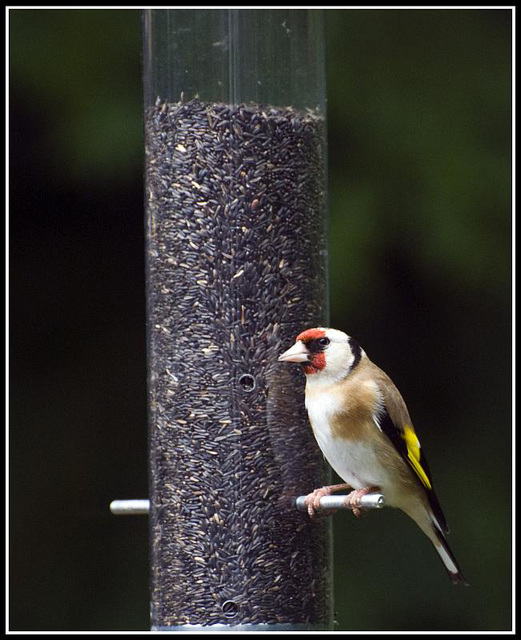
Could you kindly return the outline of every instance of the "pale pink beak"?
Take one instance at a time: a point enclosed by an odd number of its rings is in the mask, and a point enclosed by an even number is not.
[[[278,361],[293,362],[301,363],[309,361],[309,352],[307,348],[303,342],[299,340],[290,348],[281,355],[279,356]]]

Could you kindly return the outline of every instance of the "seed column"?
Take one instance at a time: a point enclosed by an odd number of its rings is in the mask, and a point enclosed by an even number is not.
[[[145,54],[148,331],[150,452],[151,620],[153,629],[187,630],[203,627],[257,629],[327,629],[331,626],[330,522],[312,522],[294,507],[294,498],[328,481],[327,473],[309,427],[303,401],[303,373],[277,363],[277,357],[303,328],[327,322],[325,219],[325,125],[322,99],[314,104],[302,100],[304,78],[311,64],[321,66],[320,12],[297,10],[146,10],[145,15]],[[252,65],[255,92],[245,89],[239,60],[253,60],[260,27],[273,20],[282,33],[272,37],[272,54],[286,46],[299,80],[295,95],[277,95],[272,77],[281,70]],[[212,77],[196,92],[197,71],[205,60],[213,68]],[[310,57],[310,34],[314,34],[317,60],[304,60],[295,53],[301,45]],[[265,103],[258,86],[272,87]],[[204,57],[204,40],[215,56]],[[182,78],[174,72],[181,65],[188,73]],[[313,79],[313,96],[323,85]],[[270,57],[263,42],[263,65]],[[289,80],[278,92],[289,92]]]

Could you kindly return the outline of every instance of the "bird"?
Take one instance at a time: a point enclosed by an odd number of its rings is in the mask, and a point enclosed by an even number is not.
[[[446,540],[449,528],[434,489],[431,472],[404,400],[390,377],[371,360],[355,339],[338,329],[319,327],[304,330],[296,338],[295,343],[277,358],[281,362],[300,363],[306,376],[305,404],[313,434],[325,458],[344,483],[315,489],[304,499],[310,517],[314,517],[321,497],[342,489],[353,489],[345,498],[346,506],[350,507],[356,516],[362,515],[359,506],[362,495],[375,491],[383,493],[386,505],[400,509],[415,522],[432,543],[453,583],[468,585],[459,565]]]

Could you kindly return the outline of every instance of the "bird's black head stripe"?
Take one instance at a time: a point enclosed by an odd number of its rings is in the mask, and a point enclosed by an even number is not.
[[[354,359],[349,371],[349,373],[353,371],[359,363],[361,358],[362,352],[360,345],[352,338],[350,336],[348,340]]]

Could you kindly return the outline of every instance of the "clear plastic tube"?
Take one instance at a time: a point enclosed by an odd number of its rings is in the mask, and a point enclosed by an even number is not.
[[[149,394],[150,504],[152,585],[151,609],[152,629],[198,629],[217,625],[245,629],[328,629],[332,622],[330,523],[311,521],[295,507],[295,498],[328,482],[328,474],[310,429],[304,406],[302,372],[276,360],[303,329],[327,323],[325,99],[322,14],[317,10],[184,9],[144,11],[144,55],[147,221],[147,299]]]
[[[268,104],[274,106],[291,106],[298,109],[312,109],[324,114],[325,98],[323,15],[320,10],[289,9],[187,9],[183,10],[148,10],[144,11],[145,53],[144,62],[145,106],[152,106],[158,96],[167,101],[190,100],[196,97],[203,101],[232,103],[251,102]]]

